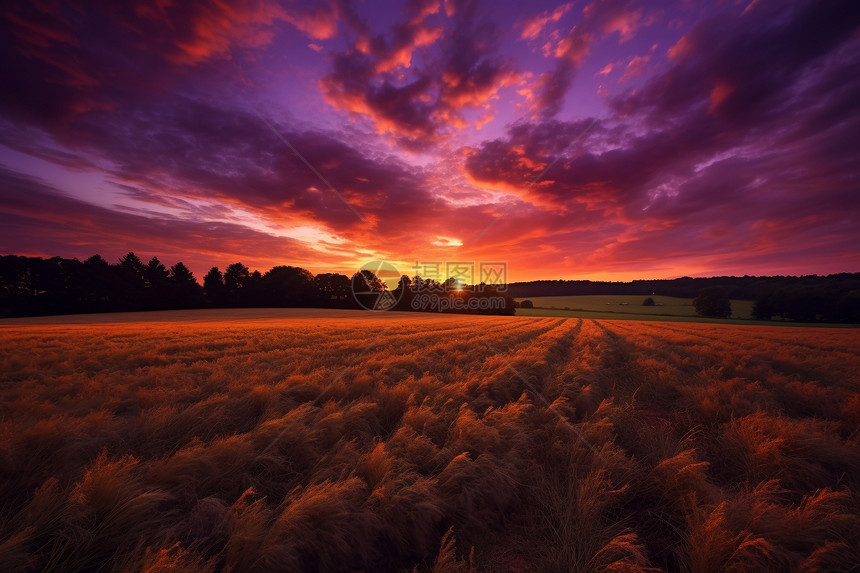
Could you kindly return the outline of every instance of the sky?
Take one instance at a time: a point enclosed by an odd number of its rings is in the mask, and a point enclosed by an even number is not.
[[[0,254],[88,258],[96,252],[113,262],[129,251],[170,264],[182,260],[200,280],[209,268],[239,261],[263,272],[279,264],[350,274],[371,259],[387,260],[409,275],[432,262],[507,263],[507,280],[562,279],[623,280],[685,276],[825,274],[860,271],[860,2],[775,0],[675,1],[598,0],[573,2],[436,0],[383,1],[137,0],[4,2],[0,29]]]

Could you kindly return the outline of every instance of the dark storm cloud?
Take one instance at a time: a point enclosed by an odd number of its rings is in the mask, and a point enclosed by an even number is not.
[[[718,133],[713,123],[706,118],[687,131],[655,130],[640,136],[627,129],[614,129],[605,122],[599,122],[589,129],[592,119],[573,123],[557,121],[535,124],[526,123],[512,126],[506,139],[486,143],[466,160],[466,168],[475,179],[491,183],[502,183],[528,190],[527,196],[538,203],[548,203],[558,208],[570,208],[583,203],[609,212],[638,203],[647,198],[647,192],[665,172],[688,176],[696,163],[709,157],[713,150],[707,143]],[[548,166],[549,169],[535,186],[529,186]]]
[[[13,149],[80,170],[101,160],[117,180],[145,188],[144,199],[169,188],[174,203],[179,198],[219,199],[268,213],[319,222],[346,232],[365,223],[281,141],[283,136],[358,210],[379,221],[396,212],[402,218],[433,203],[416,174],[394,158],[368,156],[331,134],[304,131],[245,111],[228,99],[210,98],[217,103],[206,103],[175,89],[190,76],[203,86],[213,72],[207,67],[209,61],[230,59],[230,51],[270,42],[272,28],[283,20],[314,38],[328,38],[337,31],[337,15],[356,27],[362,25],[348,3],[292,3],[238,0],[229,2],[185,3],[163,7],[144,2],[119,5],[93,3],[15,6],[5,12],[3,24],[9,32],[2,54],[11,80],[0,109],[9,128],[0,141]],[[392,45],[378,46],[374,56],[344,56],[341,75],[353,74],[366,83],[361,57],[372,60],[371,73],[435,36],[422,22],[434,9],[434,2],[412,2],[407,18],[396,31]],[[410,132],[430,137],[436,126],[418,99],[430,80],[425,78],[406,88],[386,84],[368,95],[369,104],[385,111],[392,121]],[[485,70],[473,80],[479,86],[493,80]],[[456,84],[452,96],[462,97],[469,88]],[[29,125],[41,127],[50,137],[28,131]],[[467,66],[459,69],[461,77],[471,69]]]
[[[404,16],[388,35],[371,33],[367,25],[356,25],[358,38],[346,51],[332,54],[332,72],[322,79],[321,86],[328,101],[338,109],[370,117],[380,132],[393,134],[400,144],[409,149],[419,149],[431,146],[450,129],[460,129],[468,125],[461,114],[464,110],[481,108],[502,87],[515,83],[519,76],[509,61],[497,55],[499,31],[480,14],[477,2],[465,0],[445,3],[447,20],[431,24],[426,20],[438,10],[439,2],[427,1],[410,3]],[[431,61],[413,62],[413,56],[420,47],[436,44],[442,56]]]
[[[384,227],[387,238],[415,237],[420,220],[440,229],[458,224],[459,216],[444,217],[445,204],[429,194],[418,170],[392,158],[361,151],[335,134],[306,131],[270,117],[265,120],[228,98],[193,96],[178,88],[190,81],[199,87],[216,83],[209,63],[229,59],[232,51],[269,41],[269,30],[282,20],[316,38],[330,37],[336,30],[335,15],[356,26],[360,24],[348,3],[318,3],[307,9],[295,4],[238,1],[169,6],[163,10],[146,3],[112,6],[64,4],[10,8],[4,15],[4,57],[12,80],[0,108],[6,129],[0,141],[12,149],[77,170],[101,167],[129,198],[201,216],[219,215],[200,211],[199,199],[243,207],[273,222],[287,225],[320,224],[358,244],[379,243],[377,228]],[[436,33],[421,24],[434,5],[415,2],[388,52],[390,58],[403,57],[410,48],[432,40]],[[419,105],[409,90],[380,88],[373,96],[373,104],[385,109],[402,126],[410,123],[409,105]],[[286,138],[348,201],[352,209],[290,150],[281,138]],[[469,87],[453,82],[452,94],[461,98]],[[374,70],[387,63],[382,50],[373,59]],[[492,81],[485,72],[473,80],[479,86]],[[435,127],[415,124],[411,129],[428,133]],[[460,78],[471,68],[459,67]],[[352,62],[346,68],[362,69]]]
[[[47,1],[7,3],[0,14],[0,66],[4,71],[4,88],[0,93],[0,105],[5,115],[48,129],[64,128],[78,116],[94,110],[112,110],[149,97],[165,95],[190,74],[202,81],[211,63],[230,60],[233,51],[264,46],[272,40],[276,27],[288,22],[312,38],[329,38],[336,32],[337,9],[327,3],[279,2],[272,0],[244,0],[160,3],[146,1],[118,2],[104,0],[53,2]]]
[[[379,244],[381,232],[389,240],[415,239],[462,223],[460,216],[451,214],[443,201],[431,195],[420,169],[407,166],[396,158],[361,152],[331,134],[297,130],[286,124],[234,108],[222,108],[178,96],[130,109],[89,113],[75,120],[75,130],[59,136],[62,144],[108,165],[108,174],[120,183],[121,192],[130,198],[203,216],[215,216],[219,213],[202,213],[192,200],[217,201],[241,207],[287,225],[320,224],[357,244]],[[30,153],[40,148],[37,141],[28,141],[24,148]],[[325,182],[303,162],[303,158],[325,177]],[[301,154],[301,159],[285,144],[285,139]]]
[[[745,14],[724,14],[700,22],[668,52],[674,63],[668,72],[651,80],[639,91],[619,96],[612,103],[619,113],[648,115],[654,122],[673,118],[702,106],[719,115],[728,123],[761,123],[764,118],[783,118],[793,99],[792,90],[805,87],[797,84],[803,74],[856,35],[860,19],[860,3],[849,1],[836,2],[806,2],[795,4],[758,2]],[[851,59],[856,63],[856,54]]]
[[[573,252],[592,269],[648,268],[661,258],[705,257],[715,267],[731,269],[731,258],[759,263],[781,251],[785,261],[814,247],[832,261],[848,259],[860,238],[852,217],[860,208],[858,185],[860,73],[860,6],[855,2],[726,4],[695,26],[665,55],[677,36],[669,22],[652,34],[672,39],[647,52],[649,65],[633,88],[608,100],[610,114],[597,120],[553,121],[585,59],[600,56],[617,63],[644,59],[642,46],[628,47],[638,58],[621,58],[625,43],[654,20],[647,4],[608,0],[514,13],[469,1],[413,1],[381,31],[370,6],[339,0],[329,2],[219,1],[191,3],[70,1],[8,4],[0,17],[0,64],[5,76],[0,98],[0,144],[62,167],[44,175],[60,188],[64,171],[94,172],[117,187],[104,194],[101,208],[66,196],[32,178],[4,172],[3,246],[25,252],[28,241],[65,253],[61,245],[111,246],[180,244],[203,250],[208,232],[226,249],[281,252],[285,242],[253,227],[252,220],[285,227],[306,225],[338,243],[364,252],[395,244],[400,255],[434,244],[466,243],[458,253],[487,254],[486,244],[540,268],[557,269],[552,260]],[[519,119],[499,138],[451,152],[452,140],[478,137],[474,128],[495,115],[497,125],[526,110],[506,86],[529,99],[539,120]],[[551,58],[549,73],[530,76],[503,55],[527,48]],[[297,110],[319,109],[323,121],[341,130],[313,131],[288,118]],[[382,154],[391,139],[404,149],[437,154],[403,158]],[[283,142],[284,137],[371,225],[367,224]],[[249,217],[243,225],[194,223],[191,218],[227,220],[234,209]],[[276,100],[288,113],[258,115],[248,106]],[[467,240],[501,213],[501,219],[476,247]],[[517,200],[473,187],[470,182],[524,194]],[[373,137],[365,123],[348,124],[356,116],[370,119],[383,138]],[[42,163],[28,158],[15,167],[36,173]],[[236,99],[240,86],[261,100]],[[318,102],[317,87],[337,111]],[[535,63],[526,53],[517,65]],[[499,23],[510,22],[515,39]]]
[[[527,200],[554,212],[597,210],[608,224],[623,223],[626,232],[594,254],[593,261],[602,263],[644,261],[657,256],[678,257],[707,253],[710,261],[731,268],[731,260],[753,262],[778,259],[790,266],[791,256],[801,256],[809,245],[833,245],[832,258],[846,259],[850,244],[860,243],[860,231],[853,220],[860,207],[860,139],[858,59],[860,43],[857,33],[860,5],[847,3],[822,5],[813,2],[767,18],[751,19],[750,15],[722,16],[701,23],[672,50],[672,67],[652,79],[641,90],[628,92],[614,100],[615,116],[602,120],[579,149],[566,150],[566,146],[582,129],[584,123],[550,122],[514,125],[504,139],[484,143],[469,156],[465,166],[474,180],[521,189],[548,165],[554,165],[526,195]]]

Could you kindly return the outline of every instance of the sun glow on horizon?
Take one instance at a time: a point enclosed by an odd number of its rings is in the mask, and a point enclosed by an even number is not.
[[[204,2],[181,9],[176,4],[145,13],[129,5],[100,16],[84,9],[72,19],[61,6],[8,3],[0,12],[5,42],[1,56],[9,76],[0,114],[6,137],[0,149],[0,244],[6,253],[116,259],[130,251],[162,254],[198,270],[239,260],[300,266],[325,272],[360,268],[361,259],[467,261],[506,260],[511,281],[555,278],[621,280],[721,274],[823,274],[856,271],[858,154],[857,113],[843,104],[860,98],[850,78],[859,58],[856,8],[825,9],[811,0],[791,0],[777,20],[762,3],[705,5],[693,10],[669,1],[525,4],[476,2],[466,9],[449,2],[356,3],[349,12],[328,0],[286,10],[276,0]],[[796,45],[796,30],[817,21],[808,44]],[[116,69],[104,53],[130,65]],[[751,57],[738,59],[738,45]]]

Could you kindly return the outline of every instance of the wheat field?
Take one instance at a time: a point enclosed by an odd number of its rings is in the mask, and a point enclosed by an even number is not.
[[[725,571],[848,571],[860,564],[860,340],[855,329],[817,329],[575,319],[258,309],[3,321],[0,325],[0,561],[9,571]]]

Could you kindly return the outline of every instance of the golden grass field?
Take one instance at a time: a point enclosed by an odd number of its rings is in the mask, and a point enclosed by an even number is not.
[[[730,571],[850,571],[860,563],[860,340],[857,329],[771,327],[578,319],[255,309],[37,318],[0,321],[0,561],[8,571]]]

